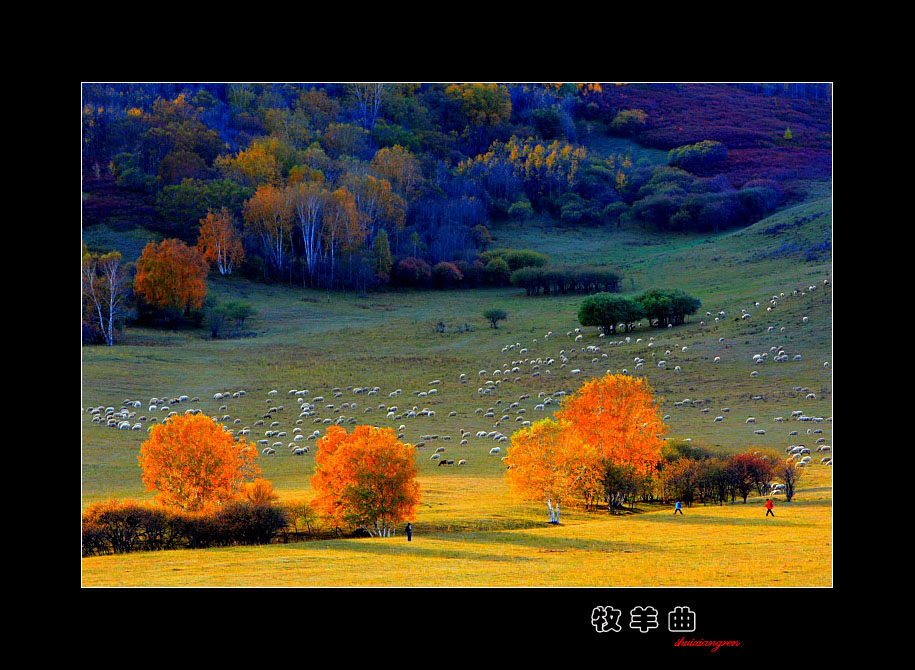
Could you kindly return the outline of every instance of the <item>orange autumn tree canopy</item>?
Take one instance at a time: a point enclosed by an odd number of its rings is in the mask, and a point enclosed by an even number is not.
[[[197,511],[241,497],[246,491],[245,482],[261,474],[256,462],[257,450],[243,438],[238,441],[224,428],[205,415],[176,415],[164,423],[153,426],[149,438],[141,447],[139,459],[143,482],[149,491],[157,491],[156,500],[163,505],[189,511]]]
[[[313,505],[338,526],[362,527],[372,535],[389,536],[397,522],[413,518],[420,498],[414,447],[400,442],[392,429],[361,425],[349,433],[341,426],[331,426],[325,436],[318,441],[315,459],[315,473],[310,481],[317,494]]]
[[[616,465],[630,465],[640,474],[647,474],[653,471],[661,460],[661,452],[668,427],[662,420],[660,408],[653,396],[654,391],[646,380],[623,375],[609,375],[587,382],[565,401],[556,416],[560,421],[568,423],[583,442],[597,449],[602,461]]]
[[[242,263],[245,257],[240,237],[237,232],[234,218],[227,208],[223,207],[219,212],[209,211],[204,219],[200,219],[200,231],[197,245],[197,249],[208,263],[216,266],[221,275],[231,274],[234,268]]]
[[[147,244],[137,262],[137,271],[134,282],[134,290],[149,303],[157,307],[184,310],[200,309],[207,294],[206,278],[209,271],[207,262],[198,250],[177,239],[165,239],[158,245],[153,242]]]

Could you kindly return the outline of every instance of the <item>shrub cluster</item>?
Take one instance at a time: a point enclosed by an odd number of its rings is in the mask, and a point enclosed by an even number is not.
[[[528,250],[500,249],[482,253],[472,262],[464,260],[439,262],[434,267],[422,259],[410,257],[399,260],[392,268],[391,279],[392,284],[406,287],[423,288],[449,288],[485,286],[504,286],[509,284],[513,270],[526,267],[541,267],[547,265],[550,259],[544,254]]]
[[[419,287],[426,286],[430,283],[432,276],[432,270],[429,264],[425,260],[412,257],[401,259],[395,266],[392,273],[392,283],[407,286]]]
[[[769,493],[772,482],[781,474],[781,460],[777,454],[752,451],[735,454],[716,454],[687,442],[669,444],[665,449],[665,460],[657,477],[657,492],[662,500],[680,500],[688,506],[695,502],[723,503],[741,498],[745,502],[754,489],[760,496]]]
[[[665,327],[669,325],[679,325],[685,322],[685,318],[689,315],[696,313],[701,305],[701,301],[679,289],[675,290],[652,289],[637,297],[636,301],[641,307],[645,316],[651,324],[657,327]]]
[[[443,288],[455,286],[463,280],[463,274],[454,263],[448,262],[441,262],[432,267],[432,274],[437,288]]]
[[[527,295],[606,292],[619,292],[621,279],[619,274],[611,270],[581,266],[551,268],[533,267],[520,268],[511,274],[511,285],[526,289]]]
[[[493,249],[479,254],[479,260],[485,264],[487,264],[495,259],[501,259],[505,261],[512,272],[524,267],[543,267],[549,264],[549,257],[543,253],[530,250],[516,249]]]
[[[794,465],[785,466],[777,453],[752,450],[736,454],[716,453],[688,441],[672,440],[665,445],[662,454],[663,458],[656,471],[648,475],[640,475],[632,468],[625,465],[608,464],[601,476],[602,495],[611,512],[635,501],[649,502],[656,501],[668,502],[678,500],[689,506],[695,502],[722,504],[735,501],[739,498],[745,502],[754,490],[760,495],[770,494],[773,482],[778,479],[797,481]]]
[[[687,316],[695,313],[701,305],[701,301],[680,290],[652,289],[633,299],[601,293],[586,298],[579,307],[578,317],[581,325],[600,327],[604,333],[615,333],[618,325],[623,325],[627,333],[631,331],[640,320],[648,318],[650,325],[657,327],[682,324]]]
[[[668,154],[668,165],[678,167],[694,172],[710,167],[727,159],[728,151],[726,146],[720,142],[705,140],[694,144],[680,146],[670,150]]]
[[[82,551],[84,556],[181,548],[204,548],[216,546],[249,545],[270,543],[285,531],[289,522],[288,512],[275,504],[234,501],[212,512],[188,513],[131,501],[110,500],[90,506],[82,517]]]
[[[655,224],[661,229],[681,231],[716,231],[736,225],[748,224],[761,219],[781,204],[785,197],[782,189],[775,181],[764,179],[751,180],[738,190],[733,189],[725,177],[698,178],[678,167],[662,167],[649,170],[634,170],[626,187],[628,197],[634,200],[629,214],[632,218]]]

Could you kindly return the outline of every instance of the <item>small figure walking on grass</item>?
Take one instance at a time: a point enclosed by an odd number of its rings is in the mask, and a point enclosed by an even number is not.
[[[774,517],[774,513],[773,510],[774,504],[772,500],[771,499],[767,499],[765,506],[766,510],[767,508],[766,517],[770,515]]]
[[[681,500],[680,502],[679,500],[676,502],[674,514],[675,515],[678,513],[683,516]]]
[[[406,532],[408,540],[408,542],[412,541],[412,536],[413,532],[412,525],[409,521],[406,527]]]

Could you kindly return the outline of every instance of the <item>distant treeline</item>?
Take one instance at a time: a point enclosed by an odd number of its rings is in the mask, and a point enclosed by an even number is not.
[[[535,267],[527,267],[516,270],[511,275],[511,282],[513,286],[525,289],[527,295],[558,294],[575,293],[616,292],[620,290],[621,276],[612,270],[577,266],[551,268]]]
[[[429,285],[463,282],[445,265],[434,280],[434,266],[451,263],[473,284],[507,282],[496,259],[479,259],[487,274],[475,267],[477,255],[493,244],[490,222],[509,219],[521,224],[535,214],[552,217],[567,225],[606,225],[635,220],[669,230],[717,230],[754,222],[793,195],[784,180],[829,175],[831,150],[831,115],[826,88],[816,86],[758,87],[751,92],[731,85],[480,84],[97,84],[82,87],[83,225],[105,224],[121,231],[137,224],[227,257],[219,272],[323,288],[365,290],[395,282],[393,267],[407,260],[402,276],[430,268]],[[633,157],[629,151],[600,151],[605,135],[629,137],[641,143],[671,151],[668,167]],[[772,94],[792,96],[790,109]]]

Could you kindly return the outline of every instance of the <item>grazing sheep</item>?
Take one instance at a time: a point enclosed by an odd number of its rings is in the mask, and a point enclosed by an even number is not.
[[[500,453],[502,448],[498,447],[493,447],[489,452],[490,455],[495,455]]]

